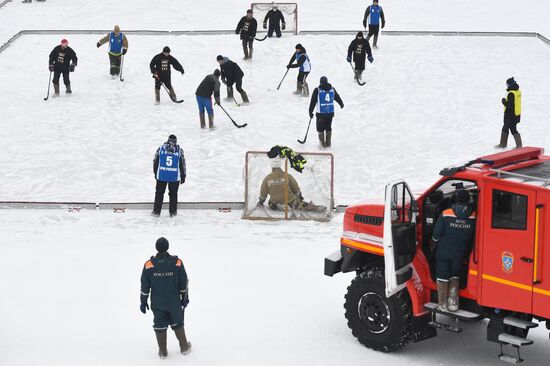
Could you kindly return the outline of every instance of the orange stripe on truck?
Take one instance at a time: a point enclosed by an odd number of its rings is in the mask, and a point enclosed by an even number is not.
[[[384,254],[384,249],[381,247],[375,244],[369,244],[349,239],[345,238],[341,238],[341,244],[344,245],[352,247],[360,250],[382,255]]]

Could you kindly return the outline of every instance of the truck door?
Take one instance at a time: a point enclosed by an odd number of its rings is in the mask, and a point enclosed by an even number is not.
[[[491,212],[481,213],[484,219],[482,251],[481,279],[481,305],[528,313],[532,312],[533,275],[534,271],[534,253],[536,201],[536,192],[532,190],[491,184],[487,184],[485,188],[484,209]]]
[[[411,266],[416,250],[416,203],[405,181],[399,180],[386,185],[385,196],[384,225],[383,238],[385,270],[385,284],[386,296],[390,297],[405,287],[407,282],[412,276],[413,271]]]

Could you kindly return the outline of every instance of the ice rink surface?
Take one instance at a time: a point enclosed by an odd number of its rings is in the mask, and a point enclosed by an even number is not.
[[[130,48],[124,63],[125,82],[109,79],[106,49],[94,47],[101,35],[65,35],[24,36],[0,54],[0,201],[152,201],[154,192],[152,154],[171,132],[177,135],[188,159],[188,180],[180,191],[180,201],[242,201],[244,156],[246,150],[266,150],[276,143],[308,151],[319,151],[314,130],[303,147],[295,142],[306,132],[308,99],[294,96],[296,71],[291,71],[280,90],[274,92],[296,43],[303,43],[311,58],[310,90],[324,74],[343,97],[345,109],[336,111],[332,152],[335,156],[337,205],[382,198],[384,183],[403,176],[418,193],[436,180],[440,168],[494,152],[503,118],[500,98],[505,97],[505,79],[515,75],[523,93],[523,116],[519,129],[526,145],[550,146],[548,97],[550,48],[537,39],[492,37],[381,36],[374,63],[365,70],[366,87],[356,85],[344,56],[353,36],[290,36],[255,43],[254,62],[244,62],[237,36],[129,36]],[[178,354],[175,339],[170,333],[168,365],[378,365],[499,365],[497,345],[486,342],[486,322],[465,326],[461,336],[439,331],[438,337],[388,355],[363,348],[350,333],[344,317],[344,293],[354,274],[323,277],[323,257],[338,249],[343,216],[337,215],[330,223],[298,222],[279,223],[240,220],[240,212],[183,211],[174,219],[152,219],[144,209],[117,214],[108,211],[22,210],[0,210],[1,299],[0,304],[0,365],[158,365],[151,315],[139,313],[139,278],[143,264],[154,252],[154,240],[163,235],[171,241],[171,252],[182,257],[190,277],[190,301],[185,323],[194,351],[184,359]],[[110,29],[116,23],[124,29],[188,30],[233,28],[250,3],[243,1],[162,1],[162,7],[145,0],[79,2],[62,0],[24,6],[17,0],[0,9],[0,44],[21,29]],[[548,1],[517,2],[509,0],[443,2],[434,0],[382,2],[390,30],[534,31],[550,34]],[[216,131],[200,131],[194,93],[201,79],[217,67],[215,56],[227,55],[243,68],[251,105],[240,107],[225,103],[230,114],[247,128],[237,129],[216,109]],[[359,29],[366,2],[350,0],[324,2],[299,0],[301,29]],[[47,56],[64,36],[80,57],[77,69],[71,76],[74,94],[43,102],[48,82]],[[173,72],[173,84],[184,104],[172,104],[162,90],[160,107],[153,105],[153,84],[147,64],[167,44],[186,70],[184,77]],[[543,324],[529,334],[536,343],[522,354],[529,365],[547,365],[549,336]]]

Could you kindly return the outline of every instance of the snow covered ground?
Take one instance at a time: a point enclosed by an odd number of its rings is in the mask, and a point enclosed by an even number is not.
[[[0,200],[77,201],[151,201],[153,197],[152,154],[169,133],[176,133],[187,154],[189,174],[180,196],[182,201],[241,201],[243,196],[242,174],[245,150],[264,150],[277,143],[318,152],[314,132],[304,147],[295,142],[306,131],[308,100],[290,95],[295,85],[295,72],[290,72],[279,93],[274,91],[296,42],[305,45],[312,60],[311,87],[325,74],[344,98],[345,108],[336,112],[332,153],[336,160],[336,204],[349,204],[368,198],[381,198],[383,185],[395,177],[405,177],[416,192],[434,181],[440,168],[492,152],[499,135],[506,78],[514,74],[522,89],[524,111],[519,129],[526,145],[550,146],[548,93],[550,49],[537,39],[486,37],[381,37],[374,64],[367,67],[365,88],[355,84],[344,56],[351,36],[289,36],[256,44],[254,62],[240,61],[242,52],[237,36],[129,36],[130,48],[124,67],[125,83],[109,80],[106,50],[94,47],[100,35],[68,35],[69,41],[80,57],[78,69],[72,75],[74,95],[45,101],[48,53],[65,34],[23,37],[0,54]],[[151,314],[139,314],[139,277],[142,264],[154,250],[154,241],[163,234],[172,242],[172,252],[183,258],[191,279],[191,303],[187,313],[187,330],[195,350],[184,361],[176,352],[175,338],[169,338],[169,364],[218,365],[402,364],[419,365],[499,365],[496,345],[485,342],[485,324],[466,325],[462,336],[440,332],[439,337],[388,355],[363,348],[350,333],[343,315],[343,296],[352,275],[323,277],[323,257],[338,248],[342,215],[327,223],[299,222],[277,223],[241,221],[239,212],[183,211],[174,220],[149,218],[147,210],[116,214],[106,211],[0,210],[1,305],[0,351],[1,365],[152,365],[158,363]],[[188,30],[233,28],[250,3],[238,0],[214,1],[149,0],[93,1],[48,0],[44,3],[22,4],[18,0],[0,8],[0,44],[21,29],[111,29],[115,23],[126,29]],[[550,36],[549,1],[386,1],[382,1],[390,30],[537,31]],[[246,73],[244,85],[253,104],[240,108],[227,104],[229,113],[249,127],[236,130],[220,111],[216,111],[216,131],[200,131],[194,95],[198,82],[217,67],[215,56],[221,53],[237,61]],[[301,29],[359,29],[366,2],[299,0]],[[173,73],[174,87],[185,103],[176,106],[163,93],[161,106],[153,106],[153,85],[148,68],[149,60],[167,44],[186,69],[184,77]],[[524,355],[531,365],[547,364],[548,332],[542,327],[530,333],[535,342]]]
[[[296,43],[301,42],[308,50],[313,66],[309,79],[311,90],[325,74],[342,96],[346,107],[335,112],[332,152],[335,156],[335,195],[337,204],[350,204],[364,198],[380,198],[384,184],[394,177],[405,177],[416,191],[434,182],[441,168],[493,152],[492,146],[498,141],[503,111],[500,98],[505,96],[505,79],[514,74],[523,90],[523,116],[519,129],[526,145],[549,146],[550,136],[547,128],[550,106],[546,101],[550,76],[546,71],[550,55],[550,48],[534,38],[398,36],[382,38],[373,64],[366,67],[367,86],[361,87],[354,83],[351,69],[344,59],[350,36],[294,36],[257,43],[254,62],[242,62],[240,43],[234,36],[130,36],[130,49],[124,63],[125,82],[109,79],[106,50],[94,47],[99,35],[73,35],[68,39],[80,58],[77,71],[72,74],[73,96],[44,101],[48,78],[47,57],[60,36],[24,36],[0,55],[0,66],[4,71],[1,84],[3,132],[0,143],[4,151],[0,164],[2,189],[0,200],[151,202],[153,194],[152,158],[157,147],[173,132],[177,135],[188,160],[188,179],[181,192],[181,201],[242,201],[244,155],[247,150],[265,150],[278,143],[301,150],[318,151],[318,144],[313,130],[306,145],[300,146],[295,139],[303,137],[307,124],[309,99],[294,96],[296,72],[291,70],[279,92],[274,91]],[[236,60],[245,72],[244,86],[252,102],[250,106],[238,107],[226,103],[227,110],[240,122],[250,125],[237,130],[220,110],[216,110],[216,131],[200,130],[194,92],[203,77],[217,66],[215,59],[219,52]],[[172,73],[175,90],[186,102],[179,105],[171,102],[162,89],[161,106],[153,106],[153,83],[148,68],[149,60],[165,45],[170,45],[173,55],[182,62],[187,74]],[[36,62],[20,62],[22,53]]]
[[[239,212],[183,211],[175,220],[159,220],[149,217],[145,211],[129,211],[123,214],[100,211],[67,212],[60,210],[0,210],[0,221],[4,227],[0,249],[2,287],[0,345],[1,364],[6,366],[53,365],[158,365],[151,313],[143,316],[139,311],[139,279],[143,263],[154,253],[154,241],[163,234],[170,240],[172,253],[183,259],[190,278],[190,304],[186,313],[187,334],[195,349],[185,360],[178,354],[175,337],[169,333],[169,358],[162,364],[215,365],[403,365],[503,365],[496,358],[498,346],[485,341],[485,323],[467,325],[460,336],[442,331],[437,338],[412,345],[397,353],[385,354],[368,350],[357,342],[346,325],[343,306],[345,290],[353,275],[341,275],[331,278],[323,276],[323,257],[338,247],[341,218],[328,223],[292,222],[285,224],[239,220]],[[543,325],[529,334],[536,343],[523,353],[529,365],[546,365],[548,351],[548,333]]]

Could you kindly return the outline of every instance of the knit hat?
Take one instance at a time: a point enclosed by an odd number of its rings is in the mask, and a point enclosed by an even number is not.
[[[458,203],[462,203],[464,204],[469,202],[470,200],[470,196],[467,190],[461,189],[456,191],[455,190],[454,197],[456,202]]]
[[[506,84],[508,87],[516,83],[515,79],[513,78],[515,77],[512,77],[506,80]]]
[[[215,69],[213,73],[214,76],[216,77],[220,77],[221,73],[219,69]]]
[[[114,26],[114,31],[115,33],[119,33],[120,31],[120,27],[117,25]]]
[[[295,49],[299,49],[302,50],[303,48],[304,47],[300,44],[297,44],[295,47]]]
[[[168,143],[175,145],[177,144],[177,137],[175,135],[171,134],[172,135],[169,135],[168,139]]]
[[[329,83],[328,82],[328,80],[326,76],[322,76],[320,79],[320,83],[321,85]]]
[[[64,38],[64,39],[61,40],[61,44],[64,45],[68,45],[68,40]]]
[[[359,31],[356,36],[356,38],[363,38],[364,36],[362,31]]]
[[[247,14],[252,14],[253,13],[252,9],[248,9],[247,12]]]
[[[170,53],[171,51],[169,47],[167,46],[166,45],[163,49],[163,53]]]
[[[169,247],[169,243],[167,239],[163,237],[160,237],[156,242],[156,249],[158,252],[159,253],[164,253],[168,251]]]
[[[220,61],[224,59],[225,58],[221,55],[218,55],[216,59],[218,61]]]

